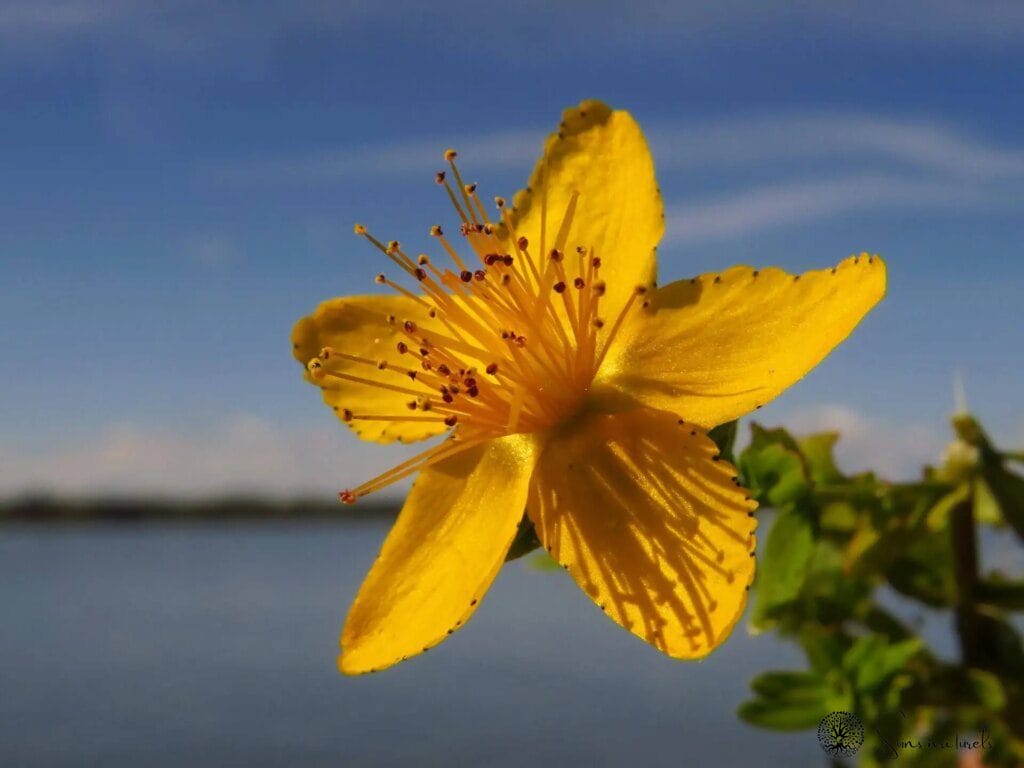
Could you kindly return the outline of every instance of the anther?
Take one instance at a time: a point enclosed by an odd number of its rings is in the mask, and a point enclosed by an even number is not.
[[[400,250],[400,242],[396,240],[392,240],[388,242],[386,250],[389,254],[393,254]]]
[[[377,362],[376,366],[378,370],[386,370],[388,367],[388,361],[382,359]]]
[[[443,236],[443,232],[442,228],[438,225],[434,225],[430,227],[429,235],[435,237],[439,237]]]
[[[517,241],[517,244],[520,250],[526,250],[529,246],[529,240],[524,236],[520,236]]]
[[[424,266],[429,264],[429,257],[424,254],[420,254],[417,259],[417,264],[420,266]]]
[[[435,183],[440,185],[444,184],[445,178],[445,171],[441,171],[436,173],[435,178]]]
[[[647,291],[647,287],[643,285],[637,285],[634,290],[637,295],[644,295]]]
[[[361,224],[357,223],[353,226],[353,230],[355,234],[361,236],[365,236],[367,233],[366,227]]]
[[[386,277],[382,272],[375,277],[375,282],[378,284],[385,284],[386,282]]]
[[[553,285],[553,290],[557,293],[561,294],[565,291],[567,286],[563,280],[558,282]]]
[[[603,296],[606,291],[606,283],[603,281],[599,281],[593,285],[593,291],[595,296]]]
[[[321,360],[318,358],[312,358],[307,364],[307,370],[313,379],[320,380],[325,374]]]
[[[557,263],[563,261],[563,254],[556,249],[552,249],[549,254],[549,257],[552,261]]]
[[[493,199],[497,208],[501,209],[505,207],[506,202],[503,197],[498,196]]]
[[[356,494],[351,491],[346,489],[338,493],[340,503],[341,502],[350,505],[355,503],[357,499]]]
[[[420,267],[416,269],[414,274],[419,281],[425,280],[427,276],[427,271]]]
[[[511,267],[514,262],[514,257],[509,254],[505,254],[502,260],[506,267]]]
[[[598,317],[593,320],[593,324],[595,328],[599,329],[603,328],[605,324],[604,320]]]
[[[449,162],[450,162],[456,158],[457,154],[456,150],[450,148],[445,151],[444,155],[444,159]]]
[[[576,289],[581,289],[585,287],[585,280],[581,277],[576,277],[574,280],[574,285]]]
[[[491,363],[485,369],[486,373],[490,375],[494,375],[498,370],[498,363]]]
[[[447,427],[453,427],[457,424],[458,420],[458,415],[452,414],[445,418],[444,422]]]
[[[473,274],[474,278],[478,281],[483,281],[486,277],[486,273],[482,270],[478,270]]]
[[[602,262],[601,263],[601,258],[596,256],[591,260],[591,264],[595,269],[600,267]]]
[[[460,278],[463,282],[467,283],[471,281],[473,276],[472,272],[468,270],[463,270],[460,274]]]
[[[397,351],[401,354],[407,353],[408,349],[408,345],[403,341],[399,341],[396,346]]]
[[[328,360],[333,352],[334,354],[334,349],[330,347],[323,347],[320,351],[318,357],[324,360]]]
[[[342,417],[343,421],[347,422],[351,422],[354,416],[353,412],[350,409],[346,408],[342,410]]]
[[[466,193],[470,195],[474,193],[477,187],[477,183],[472,183],[465,185],[464,189],[465,189]]]

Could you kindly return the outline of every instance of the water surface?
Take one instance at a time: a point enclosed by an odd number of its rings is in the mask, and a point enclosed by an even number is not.
[[[384,673],[346,679],[335,671],[336,640],[345,611],[387,530],[383,522],[275,524],[85,525],[0,528],[0,766],[521,766],[525,765],[650,766],[764,766],[825,765],[813,732],[778,734],[742,725],[733,715],[753,675],[769,667],[802,667],[800,652],[767,636],[751,638],[742,623],[725,646],[701,663],[670,661],[612,623],[560,572],[540,571],[521,560],[505,568],[469,626],[432,651]]]

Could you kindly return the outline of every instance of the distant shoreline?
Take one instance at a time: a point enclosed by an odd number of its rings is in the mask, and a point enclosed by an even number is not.
[[[42,496],[25,496],[0,502],[0,523],[55,523],[85,521],[109,521],[131,523],[158,521],[238,521],[327,520],[392,519],[397,513],[400,503],[387,501],[346,506],[334,500],[321,498],[271,499],[254,496],[233,496],[192,499],[129,497],[99,497],[84,499],[71,499]]]

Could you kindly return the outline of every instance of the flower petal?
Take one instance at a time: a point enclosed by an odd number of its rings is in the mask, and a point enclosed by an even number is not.
[[[332,299],[321,304],[313,314],[298,321],[292,332],[293,355],[304,366],[305,378],[322,389],[324,402],[341,418],[346,408],[358,414],[403,416],[409,414],[407,403],[416,398],[414,394],[328,377],[316,381],[305,370],[306,362],[319,355],[324,347],[375,361],[382,360],[393,366],[413,367],[417,364],[414,356],[397,352],[398,341],[408,340],[401,328],[402,322],[408,319],[425,326],[430,323],[426,307],[407,297],[366,295]],[[441,422],[400,422],[355,420],[347,423],[360,438],[382,443],[417,441],[444,433],[448,428]],[[335,358],[331,362],[331,369],[387,385],[427,394],[432,391],[393,368],[379,370],[376,366]],[[396,325],[386,322],[389,315],[396,317]]]
[[[435,646],[469,619],[498,572],[522,518],[535,457],[534,439],[525,435],[513,435],[483,443],[422,471],[348,614],[341,639],[340,669],[348,675],[379,670]]]
[[[612,319],[638,284],[649,285],[656,279],[656,247],[664,231],[663,207],[655,175],[653,160],[640,127],[627,111],[614,111],[601,102],[591,100],[565,110],[558,131],[550,136],[526,188],[515,195],[512,219],[518,236],[527,236],[533,255],[541,255],[541,211],[546,194],[545,250],[553,248],[559,227],[573,193],[580,193],[564,248],[571,251],[581,245],[602,259],[600,274],[608,289],[602,301],[603,313]]]
[[[754,571],[754,501],[735,483],[736,469],[717,458],[717,446],[704,432],[666,413],[643,409],[613,414],[588,414],[550,438],[537,464],[528,510],[542,542],[584,590],[614,621],[676,659],[705,656],[726,638],[742,613]]]
[[[846,259],[836,267],[795,276],[774,268],[755,270],[749,267],[734,267],[722,273],[678,281],[657,290],[655,297],[656,314],[639,315],[623,332],[599,374],[597,390],[609,388],[632,403],[674,412],[707,428],[736,419],[773,399],[812,369],[851,333],[868,311],[886,294],[886,266],[879,257],[864,254]]]

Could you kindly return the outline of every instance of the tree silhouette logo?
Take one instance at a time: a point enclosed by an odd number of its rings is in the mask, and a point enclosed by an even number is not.
[[[858,717],[852,713],[844,711],[837,711],[827,715],[820,721],[817,734],[819,742],[823,750],[828,754],[835,757],[849,757],[855,755],[864,742],[864,728]]]

